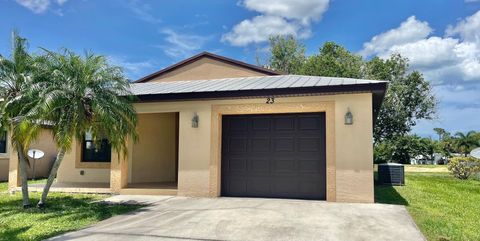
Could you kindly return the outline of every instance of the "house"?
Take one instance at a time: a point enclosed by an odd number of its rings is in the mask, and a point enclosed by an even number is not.
[[[95,150],[87,132],[83,143],[75,143],[75,147],[66,155],[58,173],[56,187],[62,190],[67,190],[129,194],[147,194],[213,197],[221,196],[295,198],[347,202],[374,202],[373,157],[373,127],[387,87],[386,81],[311,76],[285,75],[268,69],[209,53],[204,52],[140,79],[131,85],[131,91],[138,97],[134,105],[138,115],[138,142],[128,141],[128,156],[122,156],[112,153],[106,140]],[[10,189],[18,188],[17,161],[15,155],[10,155]]]
[[[35,161],[34,163],[33,159],[29,158],[31,163],[27,170],[27,174],[29,178],[41,178],[48,177],[51,167],[55,159],[57,153],[55,144],[48,130],[42,130],[37,141],[31,144],[31,149],[38,149],[42,150],[46,154],[42,158]],[[6,133],[3,133],[3,135],[0,135],[0,181],[7,181],[9,178],[9,169],[10,155],[12,154],[16,155],[16,152],[12,152],[9,150],[13,150],[11,146],[8,146],[9,142],[8,144]],[[35,168],[35,176],[34,173],[34,166]]]

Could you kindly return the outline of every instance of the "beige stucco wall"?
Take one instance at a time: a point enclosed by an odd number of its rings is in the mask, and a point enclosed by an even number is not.
[[[135,161],[130,164],[131,168],[129,182],[134,183],[157,182],[176,182],[176,113],[158,113],[156,114],[139,114],[138,119],[137,132],[139,136],[138,142],[133,145],[132,156]]]
[[[100,168],[94,167],[95,163],[87,163],[94,166],[92,167],[80,167],[78,164],[81,157],[81,145],[75,141],[72,144],[73,148],[68,152],[66,154],[59,168],[57,176],[57,182],[79,182],[102,183],[106,183],[110,182],[110,168]],[[79,174],[82,171],[84,171],[84,175]],[[113,154],[112,155],[112,163],[113,161]]]
[[[374,202],[373,159],[373,136],[372,113],[372,96],[367,94],[362,95],[343,95],[335,97],[335,106],[336,108],[335,117],[337,125],[335,129],[336,143],[336,190],[337,200],[348,202]],[[354,125],[344,125],[344,116],[349,108],[354,117]]]
[[[333,102],[335,107],[334,116],[335,135],[336,193],[336,200],[347,202],[373,202],[373,155],[372,132],[372,96],[370,92],[361,94],[348,94],[301,97],[277,97],[273,106],[283,103],[297,103],[301,109],[301,103]],[[257,99],[222,100],[208,101],[161,102],[153,103],[139,103],[134,105],[138,113],[180,112],[179,125],[179,159],[178,194],[190,196],[211,196],[210,183],[219,181],[210,178],[209,173],[211,166],[211,135],[212,105],[235,105],[258,104],[265,105],[265,98]],[[344,125],[344,115],[349,107],[354,116],[354,125]],[[199,128],[191,128],[191,119],[196,111],[200,118]]]
[[[255,71],[216,60],[210,58],[204,57],[194,62],[176,69],[170,72],[164,74],[148,82],[168,81],[191,80],[205,80],[212,79],[229,78],[240,77],[261,76],[266,75]]]
[[[8,180],[9,166],[9,158],[7,157],[0,157],[0,181],[4,181]]]

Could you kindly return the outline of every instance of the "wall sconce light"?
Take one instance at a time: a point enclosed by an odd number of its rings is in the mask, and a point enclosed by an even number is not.
[[[197,113],[195,112],[192,118],[192,128],[198,128],[199,122],[199,117]]]
[[[353,123],[353,116],[349,108],[348,107],[347,112],[345,115],[345,125],[352,125]]]

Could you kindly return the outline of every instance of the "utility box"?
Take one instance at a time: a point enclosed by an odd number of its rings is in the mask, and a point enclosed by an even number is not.
[[[378,164],[378,180],[379,184],[384,185],[395,185],[400,186],[405,185],[404,165],[395,163],[385,163],[381,164]]]

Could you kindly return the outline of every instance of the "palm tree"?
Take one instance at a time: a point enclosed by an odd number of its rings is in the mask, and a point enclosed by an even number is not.
[[[0,55],[0,97],[2,101],[0,105],[1,116],[0,121],[2,131],[7,131],[10,133],[13,149],[18,152],[19,164],[19,172],[21,181],[23,201],[23,207],[26,208],[30,206],[28,190],[28,182],[27,169],[29,162],[25,154],[31,142],[35,139],[38,134],[39,128],[35,121],[29,121],[29,112],[31,108],[35,103],[35,98],[30,91],[33,81],[35,62],[34,58],[27,53],[27,42],[25,38],[20,37],[16,31],[12,31],[12,51],[10,60]]]
[[[444,139],[445,137],[450,135],[445,129],[441,128],[434,128],[433,130],[435,131],[439,138],[437,139],[440,141]]]
[[[34,87],[42,100],[33,112],[37,116],[51,125],[54,139],[59,150],[37,207],[41,207],[45,205],[48,193],[66,152],[71,149],[73,140],[82,141],[86,132],[90,132],[95,143],[99,145],[104,138],[108,139],[113,150],[126,156],[127,152],[126,140],[129,136],[135,141],[137,137],[135,128],[137,120],[136,113],[131,103],[129,88],[129,83],[123,75],[121,68],[110,66],[104,56],[99,56],[87,53],[82,57],[68,50],[63,50],[59,54],[45,50],[46,53],[39,64],[41,71],[38,84]]]
[[[460,151],[464,153],[465,157],[466,157],[471,150],[472,149],[480,145],[479,141],[475,138],[476,132],[474,131],[470,131],[466,134],[465,134],[461,132],[457,132],[455,135],[455,142],[457,147]]]

